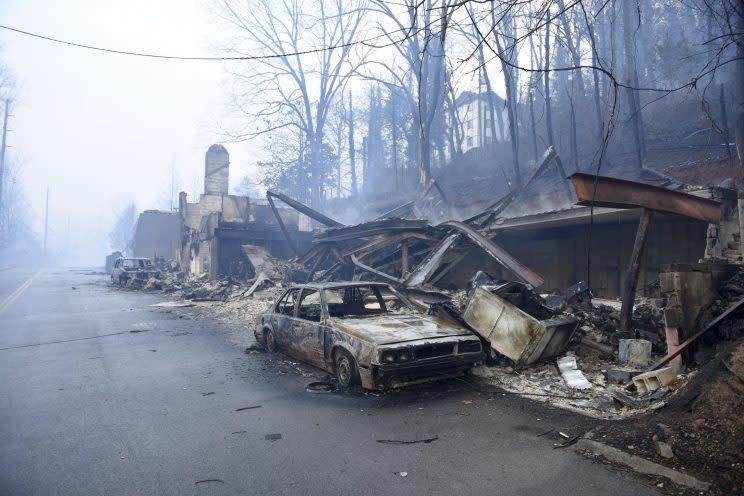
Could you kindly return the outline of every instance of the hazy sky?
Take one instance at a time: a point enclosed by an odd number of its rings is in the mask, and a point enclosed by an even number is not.
[[[9,126],[9,157],[23,169],[21,174],[38,231],[42,231],[45,190],[50,188],[50,245],[77,251],[76,262],[98,262],[108,249],[107,235],[117,211],[132,200],[140,210],[167,207],[170,198],[172,169],[176,170],[179,188],[191,194],[200,189],[204,154],[209,145],[222,140],[218,126],[227,104],[224,69],[221,62],[193,62],[157,60],[102,53],[55,44],[0,30],[0,59],[16,76],[17,96]],[[6,0],[0,3],[1,24],[66,40],[124,50],[183,55],[216,55],[220,30],[209,10],[210,0],[107,1],[65,0]],[[250,169],[255,158],[247,146],[226,145],[231,153],[231,186],[235,186]]]

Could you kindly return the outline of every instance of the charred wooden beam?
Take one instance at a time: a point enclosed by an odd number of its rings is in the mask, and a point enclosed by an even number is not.
[[[630,262],[626,275],[625,284],[622,300],[622,305],[620,315],[620,323],[621,331],[630,331],[634,302],[643,253],[644,251],[648,232],[653,216],[653,211],[644,208],[638,227]]]
[[[416,200],[413,200],[394,208],[389,211],[384,213],[376,218],[375,220],[381,220],[391,218],[402,218],[404,214],[411,213]]]
[[[515,275],[521,281],[530,284],[535,287],[541,286],[545,280],[538,274],[523,264],[509,253],[487,237],[463,222],[455,221],[448,221],[438,225],[441,227],[447,227],[455,230],[465,235],[474,243],[480,247],[490,255],[505,268]]]
[[[290,247],[297,257],[300,257],[300,252],[298,247],[296,243],[289,233],[278,210],[273,201],[271,197],[271,192],[267,191],[266,197],[278,223]]]
[[[401,274],[405,277],[409,267],[408,241],[409,240],[405,239],[401,241]]]
[[[427,280],[441,264],[445,254],[459,238],[460,234],[453,234],[444,238],[429,254],[422,263],[417,266],[410,275],[406,278],[405,282],[406,286],[411,287],[419,286],[425,283]]]
[[[273,202],[270,201],[272,197],[279,199],[299,212],[329,227],[342,227],[344,225],[326,216],[314,209],[281,193],[276,193],[271,191],[267,191],[266,195],[273,208]],[[277,210],[274,207],[274,212],[280,222]]]
[[[314,242],[337,241],[355,240],[360,238],[381,235],[391,235],[397,233],[408,231],[416,231],[423,232],[427,230],[427,222],[423,220],[388,219],[367,222],[356,225],[333,227],[314,235]]]
[[[532,182],[536,178],[543,173],[558,155],[554,147],[550,146],[545,151],[540,160],[540,165],[534,170],[526,181],[490,206],[483,212],[465,220],[466,224],[476,224],[480,226],[484,226],[494,219],[510,205],[517,195],[526,189]],[[561,163],[559,163],[559,171],[561,171],[561,176],[565,178],[565,172]],[[571,191],[566,191],[569,195]]]
[[[402,280],[390,275],[373,268],[365,264],[358,259],[354,254],[350,256],[352,263],[363,270],[375,275],[383,279],[396,285],[402,284],[404,282]]]

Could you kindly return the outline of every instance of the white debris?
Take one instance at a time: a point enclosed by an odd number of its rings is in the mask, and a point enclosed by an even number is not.
[[[581,370],[579,370],[576,362],[576,358],[572,356],[567,356],[558,359],[557,361],[558,367],[564,380],[568,386],[570,388],[582,390],[592,388],[592,384],[588,381]]]
[[[195,306],[195,303],[188,301],[165,301],[167,302],[162,302],[155,304],[149,305],[152,307],[175,308],[186,307],[191,307]]]

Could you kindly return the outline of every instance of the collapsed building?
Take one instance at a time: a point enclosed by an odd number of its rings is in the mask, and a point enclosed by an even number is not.
[[[582,341],[607,353],[623,339],[641,338],[658,351],[686,348],[699,330],[718,313],[709,310],[720,298],[717,288],[739,270],[742,262],[738,193],[725,182],[717,187],[693,187],[655,170],[614,168],[608,176],[576,172],[569,175],[552,146],[526,181],[480,211],[471,211],[478,201],[470,192],[468,205],[455,205],[447,189],[433,180],[420,195],[383,213],[367,212],[368,221],[349,226],[284,196],[281,200],[324,226],[313,233],[313,246],[296,258],[307,270],[307,280],[380,280],[393,285],[424,306],[458,298],[455,292],[473,286],[473,274],[484,273],[495,281],[515,281],[536,298],[585,293],[618,306],[611,333]],[[528,311],[530,298],[517,297],[517,309],[500,295],[490,301],[485,291],[481,298],[487,308],[467,313],[474,294],[471,288],[467,304],[461,300],[457,312],[472,329],[482,328],[481,336],[490,341],[495,351],[520,363],[523,353],[533,354],[533,360],[558,354],[569,340],[577,325],[561,327],[550,321],[562,309]],[[653,323],[651,331],[637,330],[634,323],[634,308],[637,295],[662,299],[663,316]],[[639,381],[652,380],[658,386],[669,382],[681,368],[677,353],[658,362]],[[512,356],[505,352],[508,347],[523,339]],[[493,333],[500,325],[509,328],[503,336]],[[498,320],[510,311],[518,320]],[[519,326],[525,330],[521,338],[514,332]]]
[[[204,192],[196,202],[188,202],[186,192],[180,192],[179,197],[178,215],[181,225],[178,250],[175,258],[183,271],[199,276],[205,275],[210,279],[229,276],[252,277],[254,272],[241,247],[247,245],[263,247],[273,256],[288,258],[294,253],[283,233],[283,228],[293,234],[293,240],[304,248],[310,247],[311,235],[308,225],[302,226],[298,211],[286,208],[277,209],[277,216],[267,200],[229,194],[229,154],[223,145],[215,144],[208,149],[205,158]],[[277,219],[281,219],[281,226]]]

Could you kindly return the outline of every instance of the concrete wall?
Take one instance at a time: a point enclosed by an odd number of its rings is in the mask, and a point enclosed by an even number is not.
[[[153,258],[162,257],[168,260],[177,259],[180,245],[181,221],[179,213],[148,210],[141,213],[138,219],[132,243],[133,256]]]
[[[203,217],[215,212],[220,212],[222,208],[222,197],[215,195],[200,195],[199,203],[188,203],[184,192],[181,197],[184,200],[181,204],[181,213],[184,225],[192,229],[199,229],[202,221]]]
[[[231,195],[226,195],[222,197],[221,213],[222,211],[222,220],[226,222],[244,222],[250,218],[251,201],[248,197]]]

